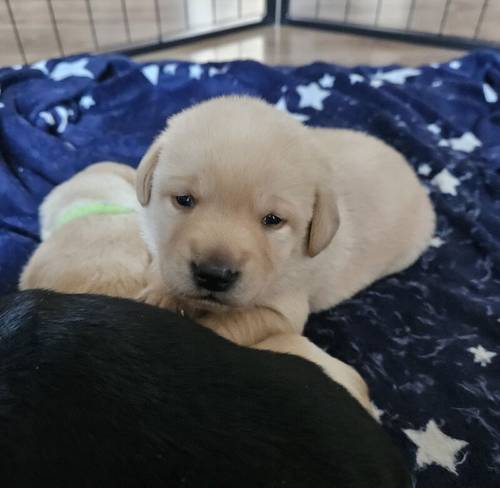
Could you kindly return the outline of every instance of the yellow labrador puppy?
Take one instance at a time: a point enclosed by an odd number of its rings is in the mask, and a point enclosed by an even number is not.
[[[23,270],[19,285],[20,289],[41,288],[68,293],[97,293],[134,299],[147,288],[147,272],[149,268],[150,256],[140,233],[138,217],[138,204],[135,191],[135,171],[126,165],[107,162],[92,165],[55,188],[46,198],[40,208],[40,218],[42,241]],[[319,365],[333,380],[342,385],[371,413],[371,406],[366,384],[353,368],[327,354],[303,337],[296,334],[281,334],[255,346],[259,348],[298,355]]]
[[[111,162],[102,162],[90,166],[51,191],[40,206],[40,222],[42,242],[32,256],[22,272],[19,285],[20,289],[41,288],[68,293],[98,293],[121,297],[136,297],[145,286],[145,273],[150,257],[140,233],[137,211],[139,206],[135,194],[135,170],[125,165]]]
[[[412,264],[426,248],[433,234],[435,218],[428,196],[402,155],[384,143],[365,134],[348,130],[314,129],[304,126],[288,115],[257,99],[244,97],[223,97],[200,104],[173,117],[164,132],[157,138],[140,163],[136,181],[138,198],[142,206],[143,233],[153,258],[142,299],[150,303],[185,310],[207,326],[240,344],[257,344],[275,335],[290,332],[301,333],[309,313],[326,309],[351,296],[381,277],[401,270]]]

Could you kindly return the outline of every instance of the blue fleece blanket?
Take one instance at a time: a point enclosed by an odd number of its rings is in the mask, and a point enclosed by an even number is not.
[[[345,127],[363,130],[378,136],[404,153],[430,191],[438,216],[437,232],[429,249],[416,265],[404,272],[385,279],[331,311],[311,317],[305,333],[332,354],[355,366],[368,381],[380,420],[404,450],[419,488],[446,487],[486,488],[500,485],[500,53],[478,52],[445,64],[418,67],[349,68],[321,63],[294,68],[273,68],[249,61],[204,65],[173,61],[141,65],[119,56],[80,56],[0,69],[0,294],[15,289],[19,272],[38,242],[37,208],[49,190],[92,162],[114,159],[135,165],[170,115],[201,100],[222,94],[241,93],[262,97],[305,123],[316,126]]]

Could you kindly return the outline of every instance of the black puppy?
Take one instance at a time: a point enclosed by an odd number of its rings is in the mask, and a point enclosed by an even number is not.
[[[7,488],[26,487],[77,488],[144,487],[251,488],[269,487],[398,488],[409,487],[409,478],[400,455],[381,428],[343,388],[329,379],[319,367],[298,357],[243,348],[226,341],[205,328],[167,312],[132,301],[92,295],[66,295],[34,290],[0,298],[0,486]]]

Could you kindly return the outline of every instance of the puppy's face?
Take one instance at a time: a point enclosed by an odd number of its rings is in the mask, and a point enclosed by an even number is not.
[[[144,227],[146,239],[158,259],[163,279],[171,292],[201,308],[242,307],[256,304],[268,293],[283,285],[283,281],[295,268],[298,272],[304,257],[316,255],[329,243],[339,223],[333,195],[324,188],[323,180],[328,177],[327,170],[310,139],[308,130],[286,115],[256,100],[241,98],[221,98],[202,104],[173,118],[166,132],[160,136],[144,158],[138,172],[138,196],[144,207]]]

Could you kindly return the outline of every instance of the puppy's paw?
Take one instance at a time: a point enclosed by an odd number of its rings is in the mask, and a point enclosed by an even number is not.
[[[241,330],[236,327],[226,326],[220,326],[217,321],[212,318],[208,320],[206,316],[198,319],[197,318],[197,322],[216,333],[218,335],[238,345],[247,346],[251,345],[252,340],[247,339],[247,334],[241,332]]]
[[[291,328],[285,318],[273,311],[265,308],[256,307],[243,310],[238,310],[228,311],[221,313],[209,313],[197,318],[198,322],[217,333],[219,335],[239,345],[246,346],[250,346],[262,341],[270,335],[277,332]]]
[[[173,299],[163,288],[154,286],[149,286],[144,289],[136,298],[136,300],[144,303],[177,312],[177,305]]]
[[[232,335],[230,328],[226,327],[221,319],[221,317],[216,314],[211,313],[207,313],[197,317],[197,321],[202,325],[207,328],[213,331],[229,340],[234,341]]]

